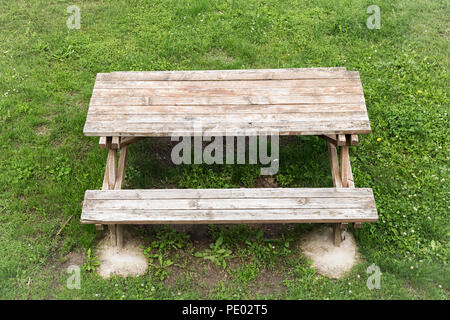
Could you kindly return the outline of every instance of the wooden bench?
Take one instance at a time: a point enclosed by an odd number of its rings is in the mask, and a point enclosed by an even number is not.
[[[95,84],[84,129],[84,135],[100,137],[100,147],[109,148],[102,190],[90,190],[86,191],[80,222],[110,226],[115,244],[121,245],[123,240],[121,228],[122,224],[233,223],[302,223],[311,222],[334,223],[335,245],[339,245],[348,223],[353,222],[357,228],[363,222],[374,222],[378,220],[372,189],[355,189],[349,157],[349,146],[358,144],[358,134],[370,133],[370,125],[365,104],[359,73],[341,68],[315,68],[311,69],[276,69],[208,71],[132,72],[117,72],[98,74]],[[137,190],[121,190],[125,172],[128,145],[145,137],[162,136],[202,135],[206,131],[211,135],[249,135],[267,134],[267,130],[275,130],[281,135],[316,135],[326,140],[330,155],[332,179],[335,188],[199,189]],[[193,123],[202,123],[200,131]],[[117,152],[120,148],[120,155],[117,166]]]

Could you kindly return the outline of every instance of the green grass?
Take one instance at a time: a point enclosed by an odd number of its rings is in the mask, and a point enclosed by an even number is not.
[[[448,299],[450,286],[449,253],[449,108],[448,85],[449,19],[447,1],[376,1],[381,9],[381,30],[366,29],[366,9],[373,1],[205,1],[78,1],[81,11],[81,30],[68,30],[66,25],[68,1],[1,1],[0,5],[0,281],[0,298],[5,299],[138,299],[269,298],[286,299]],[[354,230],[363,260],[347,277],[334,281],[318,275],[298,249],[298,239],[310,229],[311,225],[283,226],[274,232],[249,226],[222,227],[212,226],[207,229],[208,243],[199,243],[188,237],[187,233],[140,227],[132,230],[144,240],[150,258],[157,256],[147,274],[136,278],[102,280],[90,267],[95,267],[94,252],[82,272],[81,290],[66,289],[66,266],[77,253],[81,263],[86,263],[86,251],[95,252],[99,232],[94,227],[79,224],[81,205],[85,189],[98,189],[101,185],[106,153],[98,148],[98,140],[83,136],[82,131],[96,73],[123,70],[172,70],[313,67],[343,66],[360,72],[372,129],[371,135],[360,137],[360,145],[350,150],[356,186],[373,188],[381,221]],[[250,187],[259,181],[259,167],[255,165],[191,166],[174,167],[165,156],[171,152],[167,145],[153,139],[131,146],[126,183],[128,187]],[[281,186],[331,187],[326,144],[314,136],[281,140],[280,170],[274,181]],[[381,290],[368,290],[366,268],[374,263],[382,269]],[[220,265],[195,256],[195,252],[204,252],[220,238],[224,240],[219,247],[212,247]],[[72,214],[71,220],[59,236],[55,234]],[[225,257],[221,248],[232,252]]]

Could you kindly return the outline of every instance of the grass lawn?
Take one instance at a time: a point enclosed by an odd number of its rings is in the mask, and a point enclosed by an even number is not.
[[[449,87],[449,10],[447,1],[364,1],[285,1],[205,1],[73,1],[0,0],[0,299],[385,299],[449,299],[450,278],[449,257]],[[373,188],[380,218],[379,222],[365,224],[354,232],[363,260],[346,278],[334,280],[318,275],[299,249],[299,238],[313,227],[308,224],[271,226],[207,226],[198,230],[205,234],[197,240],[180,228],[132,226],[131,232],[142,239],[147,256],[154,261],[145,276],[127,279],[116,277],[106,280],[89,271],[95,264],[95,249],[101,234],[93,225],[80,225],[81,203],[86,189],[100,189],[102,182],[107,151],[98,148],[98,139],[83,136],[82,132],[96,73],[114,71],[321,67],[341,66],[360,72],[372,129],[371,135],[360,136],[360,144],[349,151],[356,186]],[[170,143],[166,140],[150,139],[131,145],[125,185],[129,188],[177,187],[182,188],[224,188],[272,185],[284,187],[332,187],[326,143],[316,137],[281,138],[279,173],[272,179],[261,179],[258,165],[195,165],[175,166],[170,163]],[[81,290],[66,289],[67,267],[70,263],[82,265]],[[373,3],[381,7],[381,29],[372,31],[366,27],[367,7]],[[382,270],[380,290],[368,290],[366,269],[374,263]],[[81,29],[69,30],[66,25],[68,6],[74,4],[81,8]],[[212,261],[202,258],[211,246]],[[73,217],[58,236],[58,231],[72,214]]]

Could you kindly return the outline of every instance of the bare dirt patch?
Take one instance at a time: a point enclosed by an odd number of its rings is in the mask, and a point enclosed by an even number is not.
[[[148,266],[147,260],[143,253],[139,239],[131,237],[128,232],[124,229],[124,248],[119,248],[112,245],[109,233],[100,242],[96,253],[100,262],[98,270],[99,275],[105,278],[107,278],[114,274],[124,277],[129,276],[136,276],[145,274]]]
[[[328,226],[322,226],[314,229],[304,237],[301,246],[304,255],[313,262],[312,265],[320,274],[334,278],[341,278],[345,273],[349,272],[352,268],[359,260],[356,243],[352,233],[347,231],[345,235],[345,240],[341,243],[340,247],[334,247],[333,232],[332,227]]]

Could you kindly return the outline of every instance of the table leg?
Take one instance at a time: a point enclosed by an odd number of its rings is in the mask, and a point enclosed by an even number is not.
[[[117,168],[117,149],[114,149],[112,145],[108,143],[108,153],[106,165],[104,178],[102,188],[104,190],[109,190],[113,189],[117,190],[121,189],[123,184],[125,173],[126,162],[128,153],[128,145],[122,146],[120,150],[120,154]],[[123,247],[123,226],[119,225],[109,225],[109,228],[111,236],[111,240],[113,245],[119,247]]]
[[[329,141],[328,146],[330,156],[331,168],[333,183],[334,187],[339,188],[343,187],[354,188],[354,183],[351,168],[349,156],[349,148],[348,144],[340,147],[340,165],[338,159],[337,148],[335,144]],[[334,239],[335,246],[340,246],[341,241],[345,239],[345,233],[348,227],[348,223],[336,223],[333,225]],[[355,227],[359,227],[361,224],[355,224]]]
[[[112,148],[111,144],[109,144],[108,147],[108,152],[106,169],[108,177],[107,178],[106,185],[108,190],[114,189],[115,182],[116,178],[116,160],[117,150]],[[109,225],[109,229],[111,234],[111,239],[113,246],[117,245],[116,229],[116,225]]]
[[[128,153],[128,145],[124,145],[120,150],[120,154],[118,163],[118,167],[115,181],[114,188],[115,190],[119,190],[122,189],[123,181],[124,181],[126,164]],[[123,247],[124,243],[123,232],[124,234],[124,227],[125,226],[117,224],[119,225],[115,225],[115,230],[116,245],[119,247]]]

